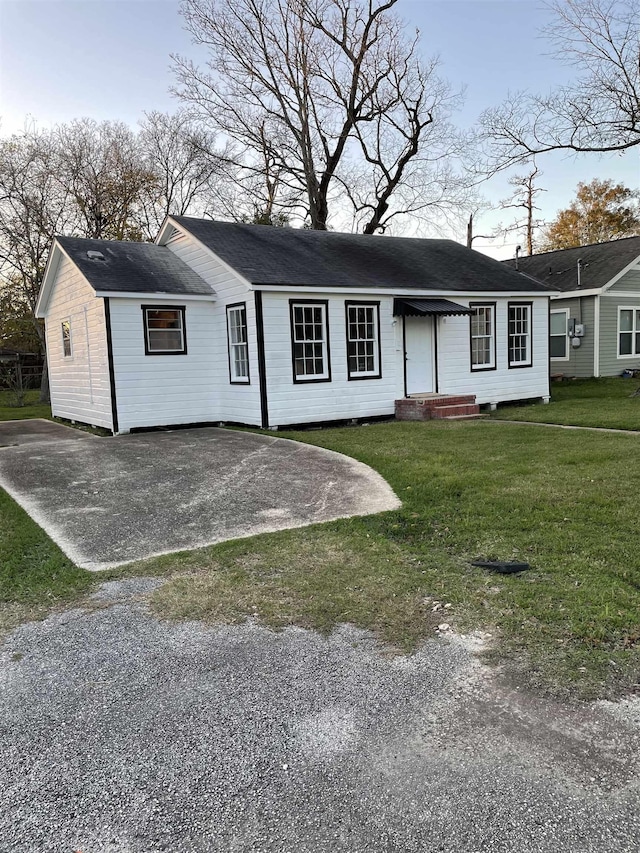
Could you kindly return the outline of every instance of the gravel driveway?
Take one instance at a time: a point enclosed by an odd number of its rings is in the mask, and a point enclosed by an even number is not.
[[[9,635],[0,656],[0,850],[15,853],[213,853],[330,853],[480,853],[559,853],[637,853],[640,836],[639,754],[640,718],[639,705],[566,705],[503,686],[477,661],[472,641],[453,638],[429,641],[412,657],[391,657],[366,634],[346,627],[327,638],[295,628],[277,634],[255,625],[209,628],[196,623],[171,624],[154,619],[145,601],[158,581],[136,579],[104,584],[86,605],[21,627]]]
[[[0,486],[10,493],[77,565],[94,571],[167,552],[187,550],[234,538],[397,508],[401,504],[386,481],[368,466],[335,452],[269,436],[212,428],[184,429],[141,433],[105,439],[43,420],[0,423]]]

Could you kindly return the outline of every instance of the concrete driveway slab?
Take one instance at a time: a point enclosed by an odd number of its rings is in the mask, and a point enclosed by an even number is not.
[[[196,548],[230,539],[396,508],[401,504],[385,480],[368,466],[333,452],[274,437],[214,428],[203,428],[141,433],[113,438],[99,438],[63,427],[54,432],[47,426],[36,441],[31,426],[24,430],[28,437],[21,441],[14,425],[0,424],[0,445],[17,444],[0,448],[0,483],[77,565],[96,571],[159,554]]]
[[[396,853],[637,853],[640,835],[639,724],[620,706],[570,704],[526,694],[496,681],[474,656],[472,644],[457,638],[429,641],[411,658],[384,657],[370,635],[345,626],[327,638],[298,628],[275,633],[254,624],[208,628],[197,623],[172,624],[153,618],[143,598],[158,581],[135,579],[105,585],[85,610],[78,608],[15,629],[0,651],[0,850],[18,853]]]
[[[29,444],[60,440],[91,440],[96,437],[90,433],[42,419],[29,419],[0,422],[0,448],[13,447]]]

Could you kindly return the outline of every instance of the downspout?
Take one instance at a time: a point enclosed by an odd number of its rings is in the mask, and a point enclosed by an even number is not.
[[[407,387],[407,363],[406,340],[406,321],[405,315],[403,312],[402,319],[402,333],[403,361],[403,369],[404,391],[404,398],[408,398]]]
[[[433,335],[434,345],[434,391],[437,395],[439,392],[438,347],[439,316],[437,315],[433,315],[433,321],[434,337]]]
[[[599,377],[600,373],[600,296],[599,294],[594,297],[594,366],[594,377]]]
[[[116,388],[113,351],[110,306],[110,301],[109,297],[104,297],[104,303],[105,323],[107,347],[108,367],[109,373],[110,391],[112,414],[112,431],[115,436],[119,431]]]

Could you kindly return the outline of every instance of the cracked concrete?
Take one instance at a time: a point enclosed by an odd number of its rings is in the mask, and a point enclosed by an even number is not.
[[[94,571],[165,553],[196,548],[234,538],[317,523],[355,515],[364,515],[397,508],[401,504],[385,480],[369,467],[337,453],[275,437],[213,428],[202,428],[141,433],[105,439],[45,421],[0,422],[0,485],[22,506],[77,565]]]

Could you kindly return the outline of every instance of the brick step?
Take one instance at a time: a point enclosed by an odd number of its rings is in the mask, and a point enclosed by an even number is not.
[[[437,419],[441,419],[453,417],[461,417],[475,415],[479,415],[479,406],[473,402],[469,404],[458,404],[439,406],[432,409],[432,418]]]
[[[422,404],[432,408],[441,405],[475,404],[475,395],[458,395],[454,396],[448,395],[437,396],[429,395],[421,395],[411,395],[405,399],[414,400]]]
[[[485,419],[489,417],[488,413],[476,413],[478,414],[455,415],[451,415],[438,419],[445,420],[462,420],[481,419]]]

